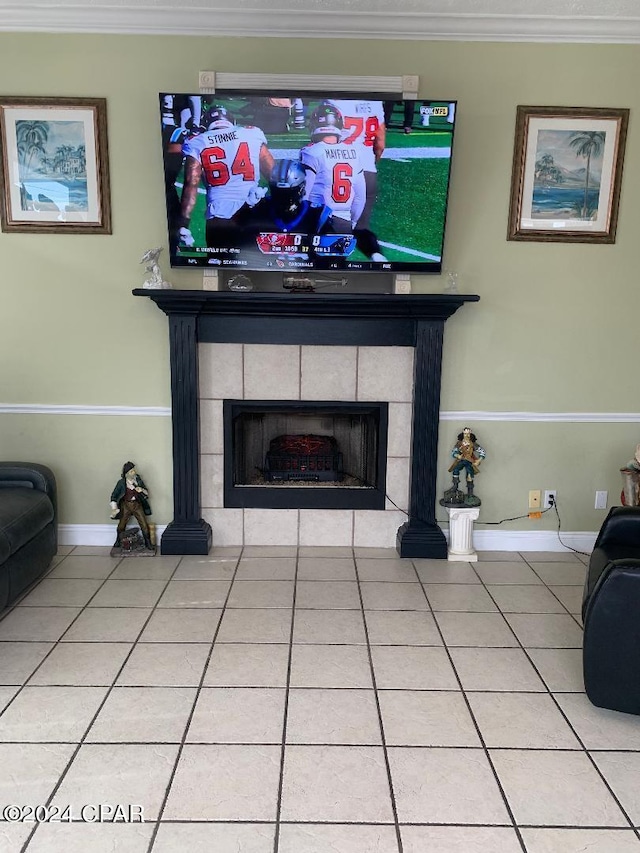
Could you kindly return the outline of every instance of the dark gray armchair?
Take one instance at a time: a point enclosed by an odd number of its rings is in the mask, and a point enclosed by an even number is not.
[[[587,696],[595,706],[640,715],[640,507],[627,506],[612,508],[600,529],[590,560],[585,586],[582,611],[584,624],[583,671]]]
[[[49,468],[40,464],[20,462],[0,462],[0,610],[12,603],[22,592],[48,568],[57,549],[57,509],[55,477]]]

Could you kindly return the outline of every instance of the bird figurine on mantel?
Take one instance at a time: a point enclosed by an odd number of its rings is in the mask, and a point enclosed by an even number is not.
[[[157,247],[152,249],[147,250],[143,255],[140,262],[146,264],[145,270],[150,274],[143,284],[143,288],[150,289],[171,289],[172,285],[163,279],[158,262],[158,259],[162,251],[162,247]]]

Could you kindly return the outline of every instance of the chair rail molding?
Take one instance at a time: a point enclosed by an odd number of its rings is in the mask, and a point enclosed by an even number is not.
[[[442,422],[479,422],[483,421],[512,422],[583,423],[640,423],[640,412],[531,412],[509,411],[455,411],[440,411],[438,419]],[[145,407],[48,404],[0,403],[0,414],[70,415],[158,417],[171,417],[171,407],[151,406]]]

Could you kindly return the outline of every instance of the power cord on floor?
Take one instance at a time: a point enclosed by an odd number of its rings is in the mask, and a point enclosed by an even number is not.
[[[550,499],[552,505],[551,505],[550,509],[555,509],[556,514],[558,523],[557,534],[559,540],[561,545],[571,551],[577,554],[581,554],[585,556],[590,556],[589,552],[584,552],[574,548],[563,541],[560,535],[561,527],[561,521],[557,505],[557,501],[552,496]]]

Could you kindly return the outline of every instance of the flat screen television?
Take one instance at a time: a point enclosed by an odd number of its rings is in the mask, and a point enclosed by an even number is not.
[[[302,272],[319,271],[440,273],[441,268],[457,103],[445,100],[394,101],[377,94],[339,93],[280,93],[219,91],[215,94],[160,93],[160,111],[171,266],[216,267],[225,269]]]

